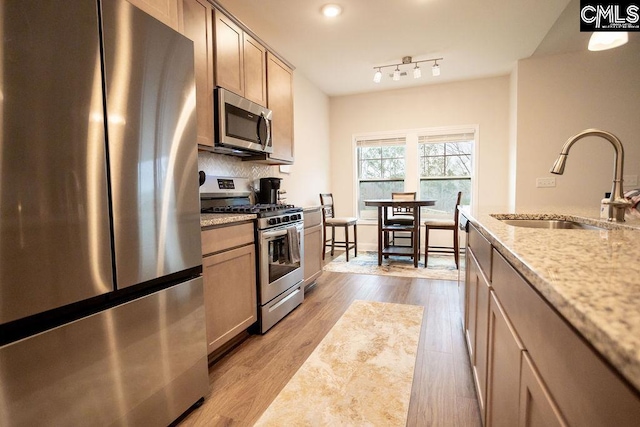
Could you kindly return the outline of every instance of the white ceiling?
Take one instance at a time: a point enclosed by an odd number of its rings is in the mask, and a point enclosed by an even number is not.
[[[527,58],[534,53],[571,0],[334,0],[218,0],[219,4],[241,21],[327,95],[332,96],[509,74],[518,59]],[[414,60],[440,57],[441,74],[438,78],[431,75],[429,63],[423,64],[422,78],[414,80],[410,72],[398,82],[392,81],[387,74],[394,70],[388,67],[380,84],[373,83],[374,66],[400,63],[403,56],[412,56]],[[564,20],[576,22],[573,43],[559,48],[553,40],[543,49],[547,52],[557,53],[558,49],[567,49],[585,36],[578,33],[579,14]],[[321,7],[328,2],[338,3],[344,8],[341,16],[331,19],[325,18],[320,12]],[[579,4],[579,0],[572,0],[572,7]]]

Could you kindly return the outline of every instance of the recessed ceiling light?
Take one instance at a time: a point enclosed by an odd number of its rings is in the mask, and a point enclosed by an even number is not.
[[[342,12],[342,7],[336,4],[328,4],[323,6],[321,10],[322,10],[323,15],[327,17],[335,17],[341,14]]]

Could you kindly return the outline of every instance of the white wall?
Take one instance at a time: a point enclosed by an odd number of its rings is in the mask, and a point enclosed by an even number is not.
[[[244,162],[238,157],[202,152],[198,155],[199,169],[211,175],[246,177],[254,181],[257,188],[259,178],[272,176],[283,178],[281,188],[287,191],[287,202],[302,207],[319,205],[319,193],[329,188],[330,177],[329,110],[329,98],[300,74],[294,71],[294,146],[295,164],[288,167],[291,173],[281,173],[278,166],[263,165],[255,162]]]
[[[490,205],[504,205],[508,202],[509,118],[509,76],[498,77],[435,85],[428,85],[420,87],[338,97],[332,97],[330,101],[331,145],[331,190],[334,194],[337,216],[355,216],[355,196],[354,153],[351,136],[360,133],[464,125],[479,125],[478,142],[478,194],[474,203]],[[359,224],[358,243],[364,249],[374,249],[376,244],[375,225]]]
[[[294,72],[294,115],[295,163],[290,166],[290,174],[281,173],[279,176],[283,178],[282,186],[286,189],[288,202],[303,207],[320,205],[319,193],[326,191],[330,185],[330,144],[329,131],[330,127],[329,118],[329,98],[302,75]]]
[[[587,128],[597,128],[611,132],[622,141],[625,151],[625,175],[640,175],[640,169],[640,83],[638,79],[640,67],[640,43],[630,44],[609,51],[595,52],[584,51],[576,53],[529,58],[518,62],[517,79],[517,147],[516,164],[517,178],[515,196],[517,208],[572,205],[597,209],[604,193],[611,190],[613,170],[613,149],[609,142],[599,138],[586,138],[576,143],[570,150],[564,176],[551,175],[549,171],[563,144],[569,137]],[[535,182],[537,177],[556,177],[556,188],[535,188]]]

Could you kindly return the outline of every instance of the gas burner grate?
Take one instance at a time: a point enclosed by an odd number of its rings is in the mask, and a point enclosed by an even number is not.
[[[295,206],[290,204],[257,204],[253,205],[240,205],[218,206],[206,207],[201,209],[201,213],[252,213],[257,214],[263,212],[272,212],[287,209],[295,208]]]

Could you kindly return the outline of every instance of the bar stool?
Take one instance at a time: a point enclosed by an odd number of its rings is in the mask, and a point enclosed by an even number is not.
[[[429,252],[440,253],[453,253],[457,270],[459,267],[459,251],[458,228],[458,215],[457,208],[460,204],[462,192],[458,192],[456,203],[452,219],[432,219],[424,221],[425,229],[425,260],[424,258],[425,269],[427,266],[428,254]],[[430,230],[449,230],[453,231],[453,246],[429,246],[429,234]]]
[[[349,262],[349,250],[354,248],[354,257],[357,257],[357,218],[353,217],[335,217],[333,198],[332,193],[320,193],[320,200],[322,207],[323,224],[324,234],[324,245],[322,253],[322,259],[325,260],[325,247],[331,246],[331,256],[334,256],[334,247],[345,248],[346,261]],[[335,227],[344,227],[345,241],[335,241]],[[352,243],[349,239],[349,227],[353,226],[354,239]],[[331,238],[327,240],[327,227],[331,227]]]

